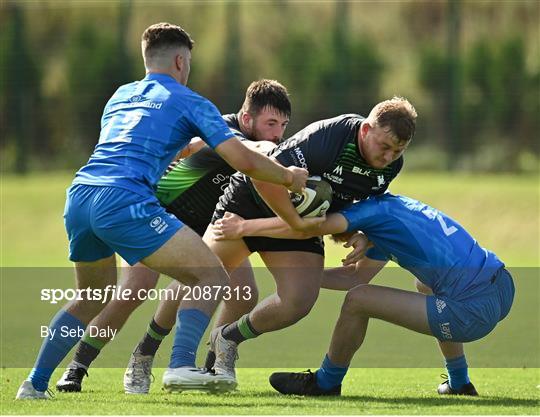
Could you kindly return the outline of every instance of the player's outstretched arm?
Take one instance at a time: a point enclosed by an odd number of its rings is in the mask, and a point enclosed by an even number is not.
[[[307,234],[305,232],[294,230],[284,221],[280,217],[254,219],[250,220],[246,220],[234,213],[226,212],[223,217],[215,222],[213,226],[214,236],[216,240],[232,240],[239,239],[245,236],[259,236],[286,239],[304,239]],[[318,228],[324,220],[323,218],[312,218],[307,220],[312,222],[314,228]]]
[[[305,187],[308,175],[307,170],[294,166],[286,168],[267,157],[246,147],[241,141],[236,138],[232,138],[220,144],[215,148],[216,152],[233,168],[249,176],[254,179],[284,186],[294,192],[301,192]]]
[[[311,226],[311,230],[301,231],[292,229],[288,224],[279,217],[254,219],[247,220],[233,213],[226,213],[224,217],[215,222],[213,229],[217,240],[238,239],[247,236],[257,236],[288,239],[306,239],[311,237],[335,233],[331,230],[345,230],[347,227],[347,222],[341,214],[336,213],[332,214],[325,218],[321,217],[317,218],[303,218],[302,220]]]
[[[294,231],[299,232],[306,232],[310,230],[313,224],[300,217],[298,213],[292,204],[289,194],[284,187],[260,181],[253,180],[252,182],[259,194],[265,202],[272,210],[276,214]],[[298,240],[304,237],[296,237]]]
[[[387,262],[383,261],[375,260],[365,257],[362,260],[358,261],[356,265],[352,265],[336,268],[325,269],[322,279],[321,288],[336,290],[347,291],[361,284],[368,284],[375,275],[384,267]]]

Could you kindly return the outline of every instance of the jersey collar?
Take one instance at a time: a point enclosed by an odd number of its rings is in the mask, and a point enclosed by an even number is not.
[[[179,84],[180,85],[171,75],[162,73],[149,73],[145,76],[144,80],[148,80],[167,81],[174,81],[174,82]]]

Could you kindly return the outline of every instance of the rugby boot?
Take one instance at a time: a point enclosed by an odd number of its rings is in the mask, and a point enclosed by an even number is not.
[[[168,368],[163,375],[163,386],[166,391],[178,393],[184,391],[203,391],[214,394],[225,393],[233,390],[236,386],[236,381],[230,379],[198,368],[183,367],[181,368]]]
[[[30,380],[25,380],[20,387],[16,395],[16,400],[47,400],[52,398],[53,396],[52,392],[48,389],[42,392],[35,389],[32,384]]]
[[[449,380],[446,380],[439,385],[437,391],[439,395],[458,395],[475,396],[479,395],[474,386],[474,385],[470,382],[462,386],[459,390],[455,390],[450,387]]]
[[[82,383],[84,376],[88,376],[87,370],[81,367],[79,367],[72,365],[68,367],[62,376],[58,381],[56,385],[57,390],[61,392],[80,392],[82,389]]]
[[[328,390],[324,390],[318,386],[315,373],[308,370],[307,371],[298,373],[286,372],[278,372],[271,374],[269,381],[272,387],[280,393],[288,395],[315,396],[341,396],[341,384]]]
[[[215,360],[213,370],[215,375],[227,380],[231,381],[231,390],[233,390],[237,385],[235,369],[235,363],[238,358],[238,345],[233,341],[228,340],[223,337],[222,331],[225,326],[222,326],[213,330],[210,337],[210,351],[215,352]]]
[[[154,378],[152,374],[152,367],[154,356],[148,355],[143,355],[135,350],[132,354],[125,372],[123,381],[125,394],[146,394],[149,392],[150,386]]]

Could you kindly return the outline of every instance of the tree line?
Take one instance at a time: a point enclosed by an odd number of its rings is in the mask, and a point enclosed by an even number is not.
[[[19,2],[7,2],[0,7],[0,143],[2,170],[22,173],[34,169],[74,169],[86,160],[98,139],[102,107],[119,85],[145,76],[138,46],[140,34],[147,25],[163,19],[183,25],[195,38],[193,65],[189,86],[214,101],[224,113],[234,112],[240,107],[245,89],[252,80],[262,77],[278,79],[288,87],[294,107],[288,135],[315,120],[353,112],[366,115],[374,104],[394,93],[405,95],[416,105],[419,115],[417,136],[410,152],[414,163],[415,151],[427,157],[416,159],[418,168],[517,171],[535,169],[540,153],[540,73],[537,24],[538,6],[537,2],[491,3],[431,2],[385,3],[389,13],[378,12],[383,33],[368,29],[377,25],[366,16],[371,3],[335,2],[312,4],[308,7],[282,0],[265,3],[264,7],[244,2],[170,4],[157,11],[126,0],[86,9],[76,3],[66,6],[32,6]],[[510,12],[513,24],[496,37],[488,27],[494,22],[505,22]],[[480,16],[486,29],[471,28],[470,15]]]

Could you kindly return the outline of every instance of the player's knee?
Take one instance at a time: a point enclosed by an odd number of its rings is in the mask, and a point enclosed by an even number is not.
[[[366,299],[369,295],[370,291],[370,284],[362,284],[348,291],[345,298],[342,308],[342,312],[346,313],[355,314],[361,312]]]
[[[290,317],[297,321],[309,314],[315,303],[318,297],[318,289],[315,291],[307,291],[304,293],[300,293],[294,294],[289,296],[284,300],[286,304],[286,309],[289,313]]]
[[[127,297],[130,299],[119,299],[111,301],[111,302],[108,308],[113,310],[119,313],[129,314],[139,307],[144,301],[142,297],[134,296],[136,297]]]
[[[64,309],[78,318],[84,322],[89,322],[101,312],[105,307],[108,304],[97,301],[95,301],[84,299],[77,299],[68,303]]]
[[[432,290],[420,281],[421,280],[416,279],[415,282],[415,284],[417,291],[423,294],[429,295],[433,294]]]
[[[214,267],[200,268],[188,268],[184,269],[174,277],[179,282],[189,286],[199,286],[204,287],[206,286],[216,288],[221,288],[229,285],[229,278],[224,268],[220,265]]]
[[[239,317],[252,311],[257,304],[257,299],[250,299],[248,300],[233,300],[225,301],[227,308],[230,312],[234,313],[235,316]]]
[[[255,288],[250,288],[251,293],[247,294],[247,293],[243,296],[241,296],[241,300],[240,303],[242,307],[242,309],[246,312],[250,312],[258,303],[258,290],[255,286]]]

